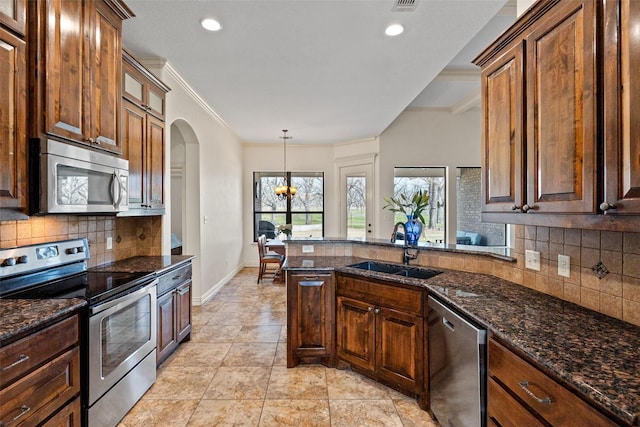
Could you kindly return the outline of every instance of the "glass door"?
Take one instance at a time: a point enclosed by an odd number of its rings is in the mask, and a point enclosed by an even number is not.
[[[372,177],[373,165],[369,164],[364,165],[346,166],[340,168],[341,195],[341,235],[350,238],[362,238],[373,237],[373,181]]]

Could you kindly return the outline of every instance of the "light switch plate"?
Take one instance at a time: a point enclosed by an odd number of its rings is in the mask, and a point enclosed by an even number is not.
[[[570,277],[570,256],[558,254],[558,269],[557,274],[560,276],[568,278]]]
[[[540,271],[540,253],[536,251],[529,250],[525,250],[525,266],[528,270],[529,269],[537,271]]]
[[[312,245],[303,245],[302,248],[302,253],[313,253],[314,251],[314,246]]]

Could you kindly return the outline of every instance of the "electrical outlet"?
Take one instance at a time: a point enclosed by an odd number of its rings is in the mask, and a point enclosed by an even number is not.
[[[112,242],[112,237],[106,237],[106,250],[112,250],[113,247]]]
[[[558,269],[557,274],[560,276],[568,278],[570,277],[570,256],[558,254]]]
[[[314,251],[314,246],[312,245],[303,245],[302,248],[302,253],[313,253]]]
[[[537,271],[540,271],[540,253],[536,251],[529,250],[525,250],[525,266],[528,270],[529,269]]]

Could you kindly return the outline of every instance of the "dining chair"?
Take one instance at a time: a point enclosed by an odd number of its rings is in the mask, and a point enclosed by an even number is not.
[[[270,264],[278,264],[274,272],[274,278],[281,269],[285,256],[272,252],[267,253],[266,244],[266,236],[263,234],[258,237],[257,244],[258,242],[259,260],[260,262],[259,267],[259,271],[257,283],[260,283],[264,274],[266,273],[267,267]]]

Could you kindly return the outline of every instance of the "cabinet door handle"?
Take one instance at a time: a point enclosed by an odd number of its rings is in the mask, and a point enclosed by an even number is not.
[[[22,354],[20,354],[17,360],[11,364],[5,367],[2,367],[1,370],[4,371],[12,368],[20,364],[29,360],[29,356]]]
[[[530,211],[535,209],[535,206],[529,206],[528,204],[524,204],[522,207],[522,212],[527,213]]]
[[[376,314],[380,313],[380,309],[378,308],[377,307],[374,311],[375,315]]]
[[[521,211],[521,209],[518,205],[514,204],[511,208],[512,211]]]
[[[367,309],[368,312],[371,312],[373,308],[369,306]]]
[[[2,421],[0,421],[0,427],[13,423],[19,419],[31,410],[30,406],[22,405],[20,408],[20,413],[13,418],[10,422],[6,424]]]
[[[539,403],[545,404],[549,404],[553,402],[552,401],[550,397],[546,397],[540,398],[535,395],[528,387],[529,385],[528,381],[521,381],[520,380],[519,385],[525,392],[527,394]]]
[[[602,211],[606,213],[608,211],[614,209],[616,209],[616,205],[614,204],[609,203],[605,201],[606,202],[601,203],[599,206]]]

